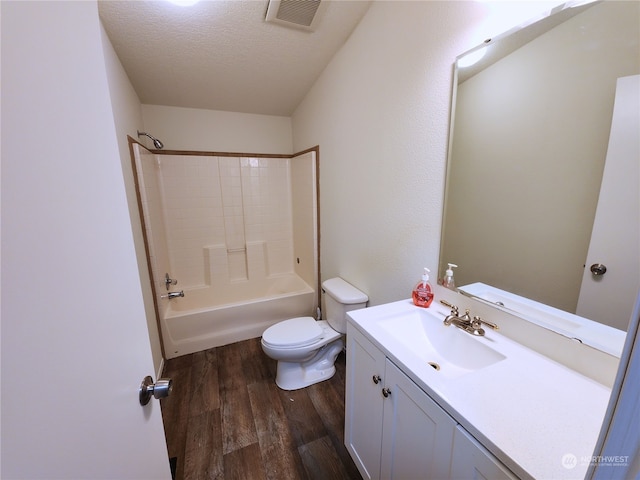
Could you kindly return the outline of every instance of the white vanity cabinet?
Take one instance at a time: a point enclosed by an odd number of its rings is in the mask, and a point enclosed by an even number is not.
[[[384,398],[381,391],[384,385],[386,357],[382,352],[355,330],[352,326],[347,325],[347,359],[345,405],[345,443],[346,447],[364,479],[368,480],[380,478],[380,457],[382,437]]]
[[[472,436],[462,427],[458,425],[454,434],[453,451],[451,469],[451,479],[480,479],[503,480],[518,480],[518,478],[487,450]]]
[[[454,433],[457,423],[422,390],[385,356],[383,352],[367,339],[349,323],[347,335],[346,408],[345,444],[364,479],[384,479],[449,478]]]
[[[348,312],[347,340],[345,444],[364,479],[458,480],[477,479],[565,479],[586,478],[588,467],[585,461],[567,469],[562,460],[568,452],[578,458],[592,456],[607,407],[611,390],[493,330],[486,331],[485,336],[475,336],[455,327],[447,328],[442,321],[451,311],[437,303],[426,309],[414,306],[409,299]],[[513,327],[504,316],[499,327],[505,331]]]

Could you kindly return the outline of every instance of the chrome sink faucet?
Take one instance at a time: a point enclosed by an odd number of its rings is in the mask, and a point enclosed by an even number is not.
[[[444,300],[440,300],[441,303],[451,308],[451,313],[445,317],[443,324],[447,326],[453,325],[465,331],[466,332],[476,336],[485,336],[485,331],[482,327],[483,324],[494,330],[499,329],[498,325],[482,320],[480,316],[475,316],[471,318],[469,309],[466,309],[464,315],[460,317],[458,307]]]

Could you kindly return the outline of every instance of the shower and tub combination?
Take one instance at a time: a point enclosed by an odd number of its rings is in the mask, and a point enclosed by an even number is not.
[[[241,156],[230,154],[152,152],[133,142],[132,147],[149,264],[153,280],[162,339],[167,359],[262,335],[264,330],[275,323],[292,317],[316,315],[319,298],[317,289],[318,273],[316,153],[314,149],[295,156]]]

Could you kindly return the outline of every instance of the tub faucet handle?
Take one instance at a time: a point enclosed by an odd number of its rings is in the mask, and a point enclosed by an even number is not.
[[[169,290],[170,286],[175,285],[177,284],[177,280],[175,279],[170,278],[169,274],[167,272],[165,275],[165,284],[167,291]]]
[[[160,298],[165,299],[171,299],[185,296],[184,291],[179,291],[181,292],[168,292],[168,294],[166,295],[161,295]]]

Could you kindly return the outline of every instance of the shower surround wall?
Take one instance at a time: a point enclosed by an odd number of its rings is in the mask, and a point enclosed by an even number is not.
[[[134,152],[152,276],[154,280],[165,355],[169,358],[260,335],[264,329],[276,322],[294,316],[312,315],[319,301],[314,287],[317,277],[317,237],[315,153],[309,152],[296,158],[187,155],[155,155],[135,144]],[[185,290],[185,297],[168,300],[159,297],[167,292],[164,281],[165,271],[180,282],[171,290]]]
[[[188,288],[210,285],[221,287],[229,283],[263,279],[270,276],[293,272],[293,255],[291,201],[289,169],[291,158],[208,157],[202,156],[164,155],[158,157],[165,213],[167,238],[172,275]]]

